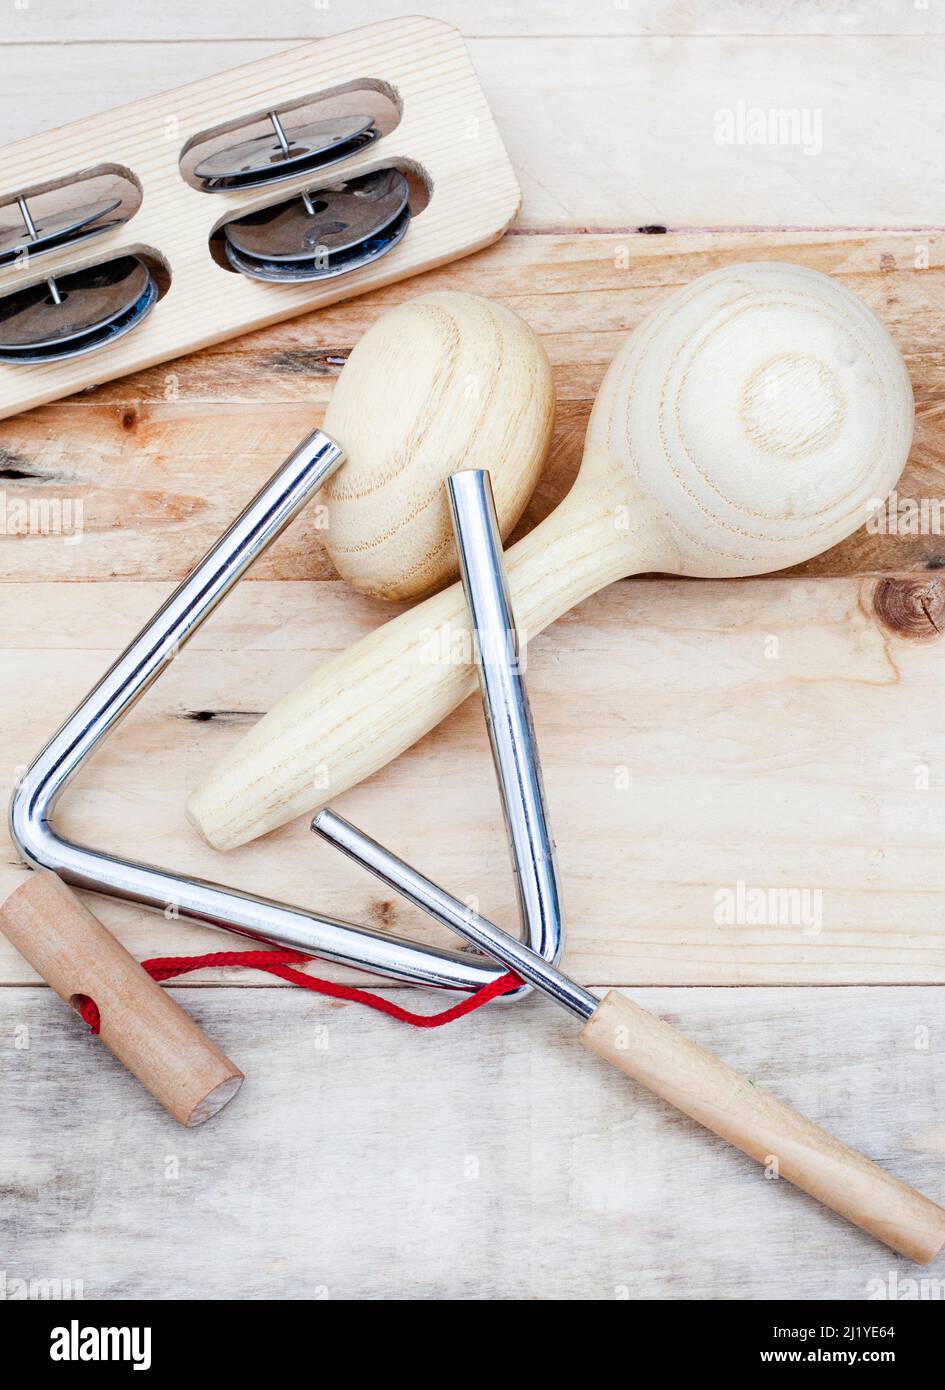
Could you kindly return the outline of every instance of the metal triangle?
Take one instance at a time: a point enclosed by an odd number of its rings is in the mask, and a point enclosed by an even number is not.
[[[51,869],[73,886],[128,900],[184,919],[287,946],[321,958],[409,982],[462,990],[474,990],[494,980],[503,971],[485,956],[427,946],[220,885],[118,857],[63,839],[52,825],[55,803],[67,784],[156,679],[252,563],[284,529],[345,458],[340,446],[317,430],[300,445],[156,613],[30,765],[13,794],[10,806],[10,831],[15,846],[27,865]],[[553,920],[538,922],[529,905],[528,940],[543,952],[558,950]]]
[[[554,845],[548,822],[541,770],[522,666],[520,647],[502,555],[502,546],[489,473],[484,470],[464,470],[450,476],[447,483],[461,574],[472,626],[482,702],[505,818],[519,903],[523,945],[553,968],[558,963],[563,945],[563,914]],[[489,928],[492,924],[328,808],[316,814],[310,828],[413,904],[453,931],[475,918]],[[587,1018],[588,993],[553,969],[543,975],[542,987],[579,1016]]]

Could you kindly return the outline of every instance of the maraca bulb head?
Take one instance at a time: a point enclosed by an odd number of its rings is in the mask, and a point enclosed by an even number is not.
[[[357,343],[341,373],[324,420],[324,431],[342,446],[348,459],[324,489],[328,520],[326,548],[339,573],[360,592],[393,600],[423,598],[457,576],[458,565],[444,481],[451,472],[470,467],[490,468],[501,533],[505,538],[521,514],[537,482],[551,441],[555,396],[550,364],[534,331],[511,310],[480,297],[457,292],[435,292],[412,299],[383,315]]]
[[[830,548],[864,524],[872,506],[884,500],[902,472],[912,440],[914,401],[904,361],[885,328],[861,300],[825,275],[787,263],[745,263],[707,274],[669,297],[636,329],[610,368],[593,411],[588,437],[594,456],[602,453],[637,479],[666,524],[682,573],[711,577],[749,575],[788,567]]]

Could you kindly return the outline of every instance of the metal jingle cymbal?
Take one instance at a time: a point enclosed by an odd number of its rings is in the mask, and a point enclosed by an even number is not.
[[[19,226],[0,226],[0,265],[9,264],[24,252],[35,254],[41,251],[83,240],[119,224],[120,218],[103,223],[98,221],[120,206],[121,198],[110,198],[101,201],[42,215],[33,224],[33,233],[22,220]]]
[[[149,284],[139,300],[122,315],[97,329],[70,340],[67,344],[8,353],[0,348],[0,362],[40,364],[83,356],[120,338],[137,326],[147,315],[157,300],[158,290],[153,278],[149,278]]]
[[[228,242],[225,247],[227,257],[233,267],[250,278],[271,283],[298,283],[325,280],[359,269],[373,262],[394,248],[404,238],[411,219],[409,207],[405,207],[397,217],[378,232],[345,251],[333,253],[324,258],[319,257],[295,261],[272,261],[243,255]]]
[[[370,116],[358,115],[335,117],[284,130],[275,113],[270,113],[274,131],[217,151],[200,162],[193,173],[210,191],[281,181],[298,175],[307,169],[327,165],[347,156],[376,137],[378,133]]]
[[[149,269],[137,257],[125,256],[11,293],[0,299],[0,356],[9,361],[48,361],[84,353],[125,333],[141,321],[157,299],[157,287]]]
[[[206,192],[242,191],[265,185],[274,184],[308,173],[317,173],[337,163],[350,159],[377,138],[379,133],[373,128],[357,138],[337,147],[330,158],[316,158],[307,162],[299,162],[292,169],[277,173],[271,172],[253,177],[211,180],[202,185]]]
[[[354,249],[370,237],[380,235],[403,211],[409,200],[409,185],[398,169],[383,169],[324,188],[308,191],[306,195],[229,222],[223,229],[227,241],[241,257],[272,262],[333,258]]]

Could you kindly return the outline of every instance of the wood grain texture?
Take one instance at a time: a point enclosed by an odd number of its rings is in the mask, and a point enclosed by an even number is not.
[[[469,51],[525,195],[520,224],[528,228],[771,226],[941,225],[941,204],[929,170],[943,163],[942,17],[938,6],[919,11],[908,1],[882,5],[735,5],[639,5],[633,0],[624,11],[611,4],[570,6],[563,21],[554,5],[503,6],[505,34],[478,37],[498,10],[493,3],[480,27],[478,4],[435,9],[470,34]],[[200,15],[196,7],[174,28],[183,0],[140,21],[141,5],[113,25],[107,10],[94,21],[74,9],[71,24],[100,41],[60,46],[57,14],[35,3],[23,17],[13,11],[17,42],[0,55],[8,104],[4,138],[24,136],[278,52],[290,38],[335,33],[381,13],[361,4],[311,11],[304,26],[273,27],[248,0],[209,11],[232,10],[229,33],[243,32],[248,39],[210,37],[187,43],[134,41],[160,25],[163,41],[207,23],[219,30],[223,23]],[[743,110],[782,111],[810,125],[808,143],[717,143],[719,112],[735,112]],[[409,14],[416,6],[410,0],[396,11]]]
[[[781,38],[799,35],[931,35],[945,32],[945,20],[934,4],[904,4],[897,0],[794,0],[787,6],[780,0],[648,0],[590,6],[581,0],[488,0],[436,0],[437,17],[461,28],[467,36],[495,37],[590,36],[732,36],[761,35]],[[91,10],[75,6],[74,0],[43,0],[43,5],[12,9],[4,31],[7,43],[122,42],[147,39],[182,46],[183,41],[257,38],[263,32],[270,38],[294,39],[336,29],[338,15],[329,0],[286,0],[263,18],[254,0],[228,0],[228,4],[196,7],[184,0],[165,0],[159,11],[114,0],[99,0]],[[343,14],[348,27],[415,13],[417,0],[345,0]]]
[[[73,891],[53,873],[43,870],[30,874],[0,907],[0,931],[76,1013],[89,1001],[95,1003],[99,1019],[97,1031],[102,1043],[141,1083],[178,1123],[190,1127],[203,1123],[233,1098],[243,1082],[243,1075],[176,1002],[109,933]]]
[[[941,833],[945,772],[942,738],[941,585],[927,594],[929,640],[889,626],[888,595],[876,610],[876,579],[623,582],[587,601],[530,647],[528,679],[563,881],[569,971],[584,982],[737,984],[945,982]],[[304,668],[327,658],[388,616],[389,607],[335,584],[245,583],[229,597],[64,797],[56,818],[66,835],[357,921],[447,942],[429,923],[376,890],[373,880],[314,839],[304,821],[224,856],[203,845],[184,822],[186,792]],[[460,897],[475,893],[485,914],[504,926],[517,921],[503,825],[480,707],[474,698],[410,752],[332,804],[342,813]],[[156,606],[167,585],[4,585],[5,648],[0,674],[4,719],[0,760],[8,783]],[[93,908],[137,956],[222,949],[228,939],[103,899]],[[0,956],[0,981],[30,978],[13,952]],[[752,906],[737,886],[792,891]],[[8,848],[0,889],[8,892],[22,872]]]
[[[510,223],[520,204],[518,184],[458,31],[437,21],[417,17],[391,21],[296,49],[58,128],[54,141],[41,134],[3,148],[1,201],[88,170],[111,165],[133,172],[143,199],[135,218],[80,246],[65,247],[4,270],[4,288],[10,291],[129,252],[151,254],[162,266],[170,285],[150,315],[135,331],[101,351],[39,366],[0,364],[0,414],[7,415],[244,332],[444,263],[494,242]],[[391,165],[414,171],[431,194],[425,207],[416,207],[405,239],[387,255],[357,271],[322,282],[272,285],[249,278],[213,261],[208,240],[224,221],[279,203],[311,184],[311,175],[298,175],[279,186],[211,195],[183,181],[179,160],[201,137],[278,107],[283,110],[366,79],[387,92],[401,118],[379,143],[332,167],[328,182]]]
[[[724,267],[667,296],[622,344],[606,374],[593,408],[578,478],[562,504],[538,528],[507,551],[506,566],[515,618],[523,644],[592,593],[628,575],[653,572],[723,579],[771,572],[818,554],[851,533],[882,504],[901,474],[912,441],[914,409],[911,385],[901,356],[877,317],[833,279],[803,267],[755,262]],[[191,822],[216,849],[232,849],[326,803],[401,754],[476,690],[476,666],[462,586],[457,583],[396,618],[328,665],[321,664],[303,677],[192,792],[186,808]],[[378,423],[351,424],[364,454],[384,481],[389,424],[398,414],[382,403]],[[492,451],[482,429],[482,454],[505,489],[522,466],[515,445]],[[349,371],[360,363],[360,344],[340,380],[327,417],[328,433],[343,442],[349,427],[344,410],[336,429],[335,402],[351,400]],[[401,555],[411,574],[416,543],[409,523],[400,536],[388,508],[390,568]],[[427,374],[421,335],[416,352],[419,381],[405,371],[395,394],[411,401]],[[335,554],[333,491],[347,489],[345,470],[326,488],[329,544]],[[372,479],[359,457],[353,482],[356,510],[371,510],[356,498]],[[340,568],[356,580],[372,570],[341,552]]]
[[[183,1131],[146,1102],[135,1083],[47,990],[0,990],[0,1103],[10,1141],[0,1151],[7,1279],[81,1279],[85,1297],[563,1299],[868,1299],[909,1296],[911,1279],[928,1278],[926,1297],[942,1297],[942,1258],[924,1272],[899,1259],[783,1182],[766,1180],[761,1169],[578,1047],[573,1021],[537,1000],[513,1011],[489,1009],[443,1033],[419,1034],[354,1006],[333,1007],[292,990],[174,990],[198,1021],[244,1068],[248,1078],[236,1101],[196,1133]],[[939,990],[635,990],[633,998],[940,1202],[944,1199],[943,1039]]]
[[[338,373],[355,342],[386,309],[424,292],[449,288],[493,297],[519,314],[536,330],[551,361],[559,406],[549,465],[516,536],[538,522],[562,499],[578,470],[591,404],[621,340],[668,292],[713,269],[744,259],[787,260],[829,274],[858,295],[886,325],[905,358],[918,405],[915,442],[899,492],[903,498],[942,498],[945,458],[940,422],[945,406],[945,353],[941,305],[945,302],[945,239],[938,235],[770,233],[649,236],[512,236],[473,257],[410,281],[235,340],[0,423],[0,493],[6,507],[6,534],[0,537],[0,577],[35,580],[183,577],[295,443],[321,421]],[[860,532],[802,568],[805,574],[842,574],[935,569],[945,562],[945,526],[936,531]],[[317,510],[311,507],[251,572],[251,578],[327,578],[335,573],[325,553]],[[61,534],[16,534],[14,507],[46,499],[52,508],[82,502],[82,542],[66,543]]]
[[[452,291],[417,296],[383,314],[355,346],[334,389],[322,428],[345,451],[344,468],[330,479],[321,495],[328,555],[344,579],[361,593],[398,601],[421,599],[458,575],[458,561],[445,484],[452,472],[488,465],[492,468],[499,530],[504,540],[518,521],[538,481],[551,444],[556,404],[551,368],[537,335],[522,318],[492,300]]]
[[[571,1022],[537,1002],[516,1016],[480,1015],[462,1036],[426,1036],[283,989],[213,989],[200,983],[177,996],[250,1074],[237,1103],[194,1136],[143,1110],[140,1090],[44,989],[0,989],[0,1164],[7,1277],[85,1279],[88,1296],[674,1298],[915,1297],[906,1267],[796,1193],[782,1188],[576,1047]],[[878,601],[876,580],[727,585],[721,590],[627,584],[567,618],[566,644],[531,654],[543,749],[580,733],[597,751],[576,782],[560,750],[551,806],[560,849],[566,846],[572,966],[600,982],[698,976],[709,981],[943,978],[939,638],[943,537],[860,535],[825,557],[822,574],[886,574]],[[941,223],[941,39],[872,36],[941,33],[942,7],[876,0],[634,0],[627,8],[552,0],[437,0],[436,13],[459,23],[525,190],[521,228]],[[667,287],[741,253],[727,237],[630,237],[517,237],[448,270],[242,339],[0,425],[2,487],[10,495],[81,495],[87,508],[83,543],[8,534],[0,545],[3,676],[8,780],[289,449],[320,419],[345,352],[386,305],[428,287],[497,295],[543,332],[561,402],[552,462],[527,519],[531,525],[560,500],[578,465],[590,404],[619,337]],[[929,1181],[944,1157],[939,989],[638,990],[635,997],[941,1202],[945,1189]],[[242,585],[62,804],[74,833],[109,839],[128,817],[130,847],[186,867],[201,858],[179,814],[185,790],[272,690],[384,619],[390,611],[336,585]],[[417,7],[408,0],[346,1],[323,11],[310,1],[140,4],[8,6],[0,39],[5,139],[17,138],[280,51],[290,42]],[[479,708],[472,701],[400,769],[342,808],[456,889],[468,884],[502,923],[516,920]],[[771,252],[843,276],[889,326],[907,357],[920,408],[907,495],[942,495],[943,295],[910,268],[934,235],[786,235]],[[270,839],[225,868],[252,888],[335,908],[376,925],[425,930],[307,837]],[[827,939],[710,922],[712,885],[742,872],[755,882],[830,883]],[[823,111],[824,151],[715,145],[714,112],[737,102]],[[103,900],[90,901],[137,955],[221,948],[228,940]],[[258,577],[325,580],[331,573],[311,518],[303,517],[258,566]],[[642,274],[614,273],[613,245],[627,244]],[[586,667],[606,655],[607,691],[590,690]],[[779,661],[758,660],[767,627],[782,638]],[[25,978],[19,959],[1,958],[0,982]],[[3,892],[22,877],[5,850]],[[604,821],[586,813],[603,787]]]
[[[896,1252],[922,1265],[931,1262],[945,1245],[945,1210],[861,1153],[848,1146],[670,1025],[617,990],[607,992],[582,1030],[580,1040],[600,1057],[765,1167],[769,1173],[790,1182]]]

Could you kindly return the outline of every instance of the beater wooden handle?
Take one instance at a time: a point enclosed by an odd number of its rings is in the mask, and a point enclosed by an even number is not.
[[[920,1263],[930,1262],[945,1242],[945,1210],[842,1143],[626,997],[612,990],[607,994],[580,1034],[585,1045],[696,1121],[762,1164],[777,1164],[777,1173],[902,1255]]]
[[[201,1123],[221,1109],[239,1091],[244,1075],[207,1037],[183,1009],[146,972],[57,875],[38,869],[0,907],[0,930],[67,1004],[74,1008],[81,997],[92,998],[100,1011],[100,1039],[177,1121],[190,1128]]]
[[[457,583],[385,624],[319,668],[272,707],[190,795],[186,814],[197,830],[217,849],[231,849],[315,808],[384,766],[433,728],[477,688],[474,649],[462,586]],[[589,485],[579,482],[558,508],[505,555],[519,635],[524,643],[576,603],[626,573],[673,566],[673,553],[645,498],[618,479],[602,478]],[[631,505],[633,518],[626,528],[614,523],[621,506]]]

